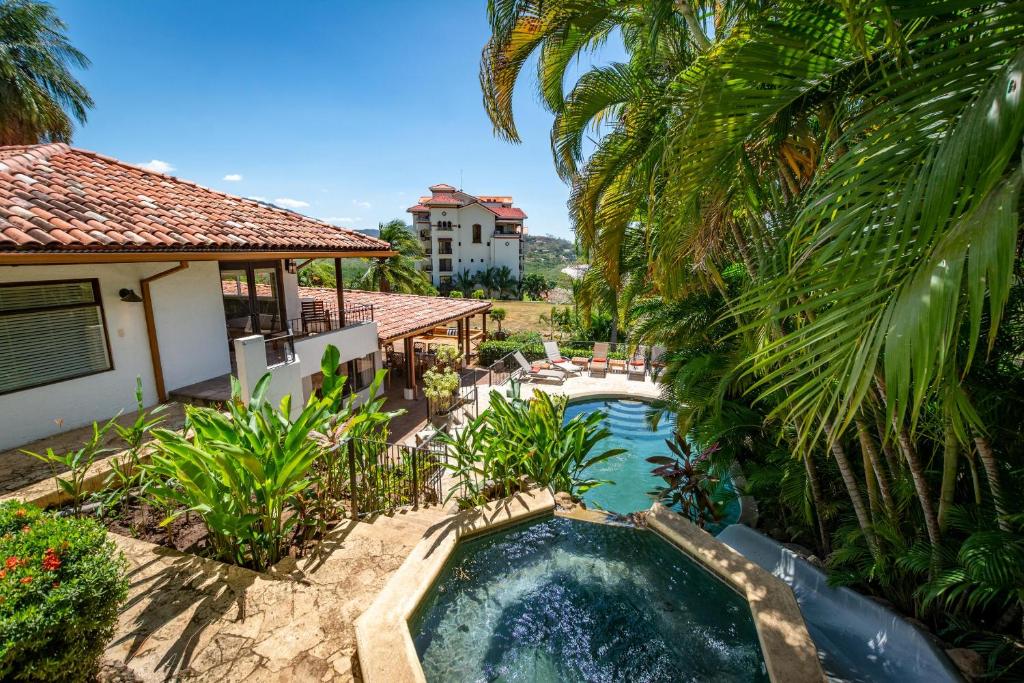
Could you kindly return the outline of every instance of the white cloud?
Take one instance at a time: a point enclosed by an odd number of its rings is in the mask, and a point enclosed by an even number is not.
[[[156,159],[153,159],[147,162],[136,164],[141,168],[151,171],[162,173],[169,173],[175,170],[175,167],[168,162]]]
[[[368,209],[372,207],[371,203],[367,201],[352,200],[353,206],[364,209]]]
[[[223,177],[223,181],[234,182],[238,182],[243,180],[243,176],[240,174],[234,173],[232,174],[228,174]]]
[[[307,202],[291,198],[284,197],[274,199],[274,203],[282,207],[290,209],[296,209],[308,207],[311,205]]]

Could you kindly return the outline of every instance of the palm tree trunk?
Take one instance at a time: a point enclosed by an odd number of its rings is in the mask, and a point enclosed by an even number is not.
[[[862,450],[870,463],[872,472],[877,481],[878,488],[887,513],[891,516],[895,510],[895,505],[892,497],[887,474],[875,445],[868,430],[868,426],[863,418],[859,417],[855,420]]]
[[[827,421],[824,425],[825,433],[829,440],[832,453],[835,459],[850,498],[859,524],[872,555],[878,557],[878,548],[871,522],[857,483],[857,478],[844,448],[837,438],[834,438],[832,424]]]
[[[676,11],[682,15],[686,23],[694,43],[700,52],[704,52],[709,49],[710,43],[699,21],[695,15],[692,6],[688,0],[676,0],[675,5]]]
[[[972,487],[975,505],[981,506],[983,501],[980,478],[978,473],[977,466],[973,449],[967,449],[965,454],[972,480]]]
[[[924,519],[926,528],[930,540],[936,553],[942,536],[931,497],[924,466],[920,459],[915,446],[905,426],[894,416],[892,425],[897,438],[897,442],[910,471]],[[875,388],[883,411],[885,404],[885,389],[884,380],[876,373],[875,380]]]
[[[960,444],[947,418],[944,430],[943,471],[940,491],[938,515],[938,522],[940,531],[945,532],[948,527],[948,514],[954,503],[956,479],[958,471]]]
[[[824,519],[825,502],[813,457],[813,453],[809,451],[803,458],[811,491],[821,546],[822,554],[827,555],[830,551],[830,545]]]
[[[1011,531],[1006,518],[1007,514],[1001,489],[998,467],[994,453],[986,437],[978,435],[975,439],[977,451],[986,475],[992,495],[999,528],[1003,531]]]

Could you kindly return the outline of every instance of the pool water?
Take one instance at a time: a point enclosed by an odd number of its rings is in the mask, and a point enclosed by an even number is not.
[[[518,681],[543,683],[569,681],[768,681],[748,602],[652,531],[554,517],[521,525],[459,544],[409,626],[428,681],[445,683],[463,681]]]
[[[672,456],[664,440],[672,438],[675,423],[674,417],[667,415],[660,421],[657,430],[652,430],[645,419],[650,405],[640,401],[620,399],[598,399],[571,403],[566,407],[565,422],[578,415],[599,411],[606,413],[605,425],[613,434],[598,444],[597,452],[613,448],[625,448],[626,452],[589,468],[584,474],[588,478],[611,481],[615,484],[604,484],[584,493],[582,497],[589,508],[597,508],[621,514],[649,509],[657,497],[649,493],[657,487],[666,485],[664,480],[650,473],[656,466],[646,460],[653,455]],[[740,505],[736,496],[727,496],[722,519],[716,524],[708,524],[709,531],[716,532],[739,519]],[[722,486],[731,491],[731,481],[725,481]]]

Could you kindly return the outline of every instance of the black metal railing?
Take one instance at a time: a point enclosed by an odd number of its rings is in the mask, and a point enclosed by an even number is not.
[[[288,324],[291,333],[296,337],[304,337],[329,332],[353,325],[374,321],[374,309],[372,304],[354,304],[344,306],[344,316],[339,316],[337,307],[327,308],[322,311],[305,314],[298,318],[289,319]]]
[[[417,446],[389,443],[372,438],[354,438],[349,442],[348,459],[349,496],[351,503],[351,515],[355,520],[366,515],[389,512],[401,507],[439,504],[443,501],[442,486],[446,448],[443,443],[430,440]]]

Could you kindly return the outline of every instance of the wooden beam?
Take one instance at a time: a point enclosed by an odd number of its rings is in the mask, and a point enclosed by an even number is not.
[[[147,334],[154,378],[154,383],[159,403],[166,403],[167,397],[160,353],[150,286],[152,282],[188,268],[189,264],[183,261],[171,268],[159,272],[153,275],[140,279],[140,286],[143,303]]]
[[[189,261],[244,261],[306,258],[310,259],[329,258],[388,258],[398,253],[390,250],[368,251],[314,251],[304,250],[284,251],[247,251],[159,252],[155,251],[143,252],[105,252],[95,251],[49,252],[23,251],[19,252],[0,252],[0,265],[66,265],[100,263],[123,263]]]

